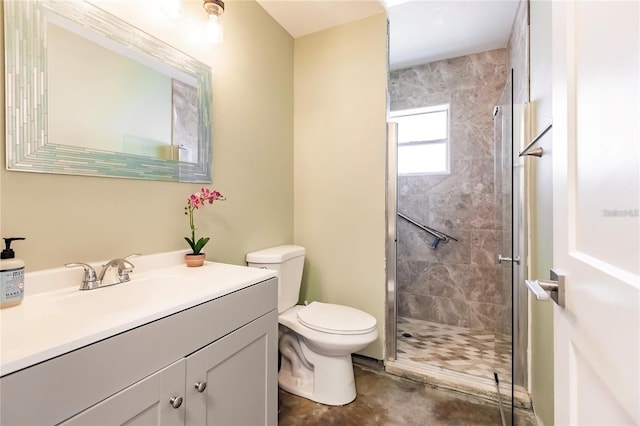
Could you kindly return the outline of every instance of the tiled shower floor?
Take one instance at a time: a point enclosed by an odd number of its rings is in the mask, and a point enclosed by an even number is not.
[[[422,366],[426,365],[453,371],[486,380],[492,384],[494,380],[494,372],[498,373],[500,381],[506,384],[511,382],[511,336],[408,318],[398,317],[397,326],[398,335],[397,342],[397,360],[405,364],[416,364]]]

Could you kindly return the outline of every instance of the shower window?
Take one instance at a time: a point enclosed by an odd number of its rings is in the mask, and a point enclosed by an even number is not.
[[[391,120],[398,123],[398,175],[430,174],[443,174],[449,172],[449,104],[417,109],[394,111],[390,114]]]

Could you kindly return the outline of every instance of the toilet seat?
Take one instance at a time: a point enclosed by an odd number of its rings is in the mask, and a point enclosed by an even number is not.
[[[278,315],[278,321],[280,325],[293,332],[301,336],[312,346],[326,355],[342,354],[347,352],[352,353],[361,349],[376,339],[378,335],[377,326],[370,331],[362,333],[356,333],[350,334],[335,332],[332,333],[316,330],[303,324],[298,317],[298,312],[307,307],[302,305],[297,305]]]
[[[298,311],[297,316],[298,322],[307,327],[320,332],[332,334],[349,335],[363,334],[368,333],[376,329],[376,319],[367,313],[351,307],[340,305],[317,302],[313,302]]]

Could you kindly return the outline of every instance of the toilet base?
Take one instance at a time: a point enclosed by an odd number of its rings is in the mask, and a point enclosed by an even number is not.
[[[351,355],[330,357],[316,354],[308,358],[313,364],[313,371],[307,371],[303,374],[292,371],[289,363],[284,360],[278,376],[279,387],[288,392],[322,404],[338,406],[348,404],[356,398],[356,390]],[[308,356],[308,348],[304,354]]]
[[[282,368],[278,374],[278,385],[287,392],[327,405],[345,405],[356,399],[356,384],[353,375],[353,365],[351,361],[351,355],[331,357],[316,354],[316,357],[325,359],[311,361],[315,364],[313,371],[303,377],[294,377],[290,368]]]

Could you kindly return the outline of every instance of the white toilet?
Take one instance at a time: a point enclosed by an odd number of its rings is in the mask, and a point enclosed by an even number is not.
[[[348,404],[355,399],[356,393],[351,354],[366,347],[378,337],[375,318],[367,313],[346,306],[316,302],[306,305],[296,305],[298,300],[304,263],[305,248],[299,246],[285,245],[253,252],[246,255],[247,266],[271,269],[278,271],[279,348],[281,356],[281,365],[278,377],[279,386],[289,392],[323,404],[334,405]]]

